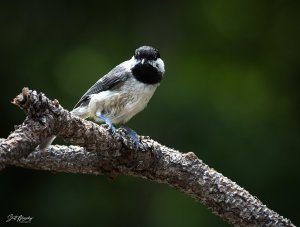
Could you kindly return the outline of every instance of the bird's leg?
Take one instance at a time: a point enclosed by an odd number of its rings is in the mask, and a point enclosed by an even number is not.
[[[142,146],[139,141],[138,134],[132,129],[127,126],[123,125],[120,126],[125,129],[127,131],[127,135],[131,138],[134,150],[137,150],[139,147],[142,148]]]
[[[96,116],[101,120],[105,122],[106,125],[108,125],[108,130],[110,130],[113,135],[116,133],[116,130],[111,121],[106,117],[99,112],[96,112]]]

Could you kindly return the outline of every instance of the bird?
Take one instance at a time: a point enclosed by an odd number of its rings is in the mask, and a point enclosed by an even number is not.
[[[119,125],[126,130],[132,141],[135,149],[136,149],[140,146],[137,133],[133,130],[125,125],[130,119],[145,108],[162,80],[164,76],[165,70],[164,61],[161,59],[159,51],[155,48],[151,46],[141,46],[135,50],[134,55],[130,59],[123,62],[118,65],[101,78],[84,93],[71,112],[72,114],[84,119],[91,118],[100,123],[103,122],[108,126],[108,130],[114,135],[116,135],[116,129],[114,125]],[[56,137],[52,136],[39,147],[43,150],[50,145]]]

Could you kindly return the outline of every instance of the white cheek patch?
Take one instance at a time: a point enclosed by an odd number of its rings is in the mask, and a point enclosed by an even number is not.
[[[155,68],[160,72],[163,74],[165,72],[164,63],[162,60],[163,59],[157,58],[159,59],[155,60],[148,61],[150,65],[151,65]]]
[[[131,59],[124,62],[122,64],[127,71],[130,71],[132,67],[133,69],[134,66],[135,65],[139,62],[134,58],[134,55]]]

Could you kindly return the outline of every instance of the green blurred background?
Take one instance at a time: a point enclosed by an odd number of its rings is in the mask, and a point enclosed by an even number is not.
[[[193,151],[206,163],[239,184],[280,214],[291,219],[296,224],[300,224],[299,208],[300,146],[300,94],[299,85],[300,63],[300,2],[289,0],[261,1],[257,0],[205,1],[140,1],[48,1],[0,1],[0,21],[1,27],[0,44],[1,54],[0,69],[2,92],[0,100],[1,116],[1,138],[6,138],[14,125],[22,123],[25,114],[9,103],[25,86],[43,92],[50,98],[57,98],[65,108],[71,109],[81,96],[97,79],[119,63],[131,57],[135,49],[141,45],[152,45],[160,50],[166,66],[165,78],[146,109],[127,124],[142,135],[148,135],[161,143],[184,152]],[[121,176],[112,181],[106,176],[79,175],[38,171],[12,167],[0,172],[0,186],[1,200],[0,225],[4,223],[8,214],[34,217],[31,226],[173,226],[229,226],[201,204],[168,186],[136,178]]]

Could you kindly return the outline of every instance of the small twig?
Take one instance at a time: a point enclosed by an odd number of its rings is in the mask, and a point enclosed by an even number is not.
[[[0,164],[3,168],[8,165],[13,165],[27,168],[75,173],[102,174],[107,173],[113,176],[122,174],[140,177],[168,184],[191,196],[211,209],[216,214],[235,226],[294,226],[291,221],[279,215],[265,206],[259,200],[244,189],[205,164],[192,152],[185,154],[162,145],[146,137],[141,138],[141,142],[144,144],[145,150],[135,151],[129,148],[130,142],[122,134],[119,141],[112,137],[105,128],[74,116],[60,106],[57,101],[50,101],[44,94],[26,89],[14,101],[28,116],[25,122],[5,140],[0,140]],[[51,146],[46,152],[34,148],[46,138],[54,134],[60,136],[70,143],[82,146]]]

